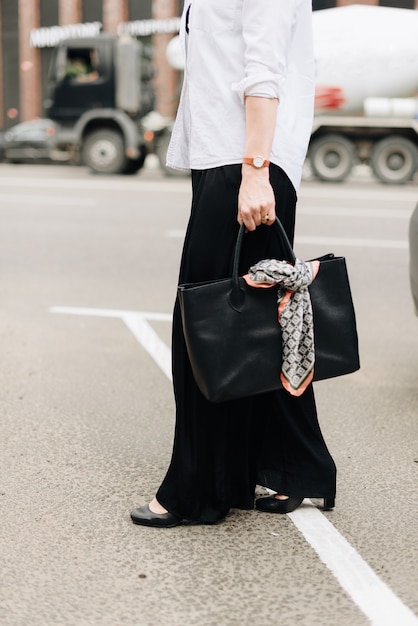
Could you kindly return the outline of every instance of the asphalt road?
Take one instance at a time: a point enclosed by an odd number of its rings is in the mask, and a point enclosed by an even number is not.
[[[321,425],[338,467],[337,508],[322,514],[317,502],[305,502],[296,515],[280,517],[249,511],[235,511],[219,526],[189,526],[160,531],[132,526],[129,510],[153,497],[170,459],[174,419],[169,367],[170,315],[176,289],[177,272],[190,201],[189,180],[166,180],[155,170],[133,177],[95,178],[81,168],[0,165],[0,431],[0,498],[1,512],[0,625],[5,626],[118,626],[123,624],[181,626],[362,626],[369,623],[382,626],[418,624],[418,423],[418,320],[414,314],[408,279],[408,219],[418,199],[417,186],[385,187],[361,175],[339,186],[304,181],[300,194],[295,247],[298,257],[311,258],[329,252],[346,255],[358,320],[362,368],[357,374],[315,385]]]

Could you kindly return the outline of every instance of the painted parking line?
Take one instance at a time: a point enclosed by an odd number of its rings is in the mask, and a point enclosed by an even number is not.
[[[373,626],[392,626],[397,623],[406,626],[418,626],[418,618],[392,591],[377,575],[333,525],[312,503],[309,499],[305,499],[302,507],[287,515],[301,533],[352,600],[370,621]],[[171,351],[153,329],[150,322],[155,321],[171,322],[172,318],[170,314],[111,309],[101,309],[63,306],[53,306],[49,312],[70,315],[104,317],[121,319],[166,376],[171,380]]]
[[[172,380],[171,367],[171,352],[167,345],[162,341],[149,322],[154,321],[171,322],[173,315],[167,314],[142,312],[121,310],[75,307],[55,306],[50,309],[50,313],[56,313],[85,316],[116,318],[121,319],[133,334],[137,340],[153,359],[169,380]]]
[[[288,515],[307,541],[315,551],[320,559],[329,569],[342,587],[358,607],[368,618],[373,626],[392,626],[396,624],[404,626],[418,626],[418,619],[415,615],[392,591],[377,575],[333,525],[312,503],[309,499],[305,499],[303,506]]]

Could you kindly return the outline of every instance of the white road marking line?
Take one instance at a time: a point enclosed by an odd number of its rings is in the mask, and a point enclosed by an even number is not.
[[[412,205],[410,210],[406,209],[376,209],[357,207],[341,207],[335,208],[331,207],[299,206],[297,209],[297,216],[300,215],[343,217],[377,218],[378,219],[386,218],[393,219],[409,219],[411,216],[414,209]]]
[[[352,238],[325,237],[315,236],[302,236],[295,236],[295,243],[300,244],[333,246],[337,245],[342,246],[373,248],[408,249],[408,242],[403,240],[378,240],[374,239]]]
[[[299,206],[297,210],[297,215],[317,216],[375,218],[380,219],[384,218],[395,219],[409,219],[414,209],[414,205],[409,209],[376,209],[361,207],[331,207]],[[0,190],[0,200],[14,204],[24,203],[25,206],[36,205],[54,205],[58,208],[61,206],[97,206],[99,202],[99,197],[72,196],[54,195],[49,194],[35,195],[31,192],[25,193],[8,193]]]
[[[145,317],[134,313],[121,317],[138,341],[153,359],[170,381],[172,380],[171,359],[171,351],[152,328]]]
[[[191,193],[191,182],[189,178],[172,180],[163,179],[149,180],[142,180],[140,176],[128,179],[124,177],[105,179],[92,176],[84,178],[61,177],[47,178],[24,176],[0,176],[0,187],[63,189],[91,189],[115,191],[124,190],[147,191]],[[392,202],[397,206],[406,202],[418,203],[418,193],[410,188],[406,189],[401,187],[395,190],[389,187],[380,187],[375,184],[354,189],[347,185],[335,186],[321,185],[315,182],[315,187],[308,183],[302,184],[298,194],[299,198],[322,198],[327,199],[332,198],[344,200],[350,199],[357,200],[378,200],[384,202]]]
[[[288,515],[301,533],[352,600],[367,617],[373,626],[392,626],[397,623],[407,626],[418,626],[418,619],[414,614],[377,575],[349,543],[317,508],[312,503],[309,499],[305,499],[303,506]],[[168,314],[109,309],[96,309],[77,307],[55,306],[50,308],[51,313],[95,316],[122,319],[130,331],[171,381],[171,354],[169,349],[150,326],[149,321],[171,321],[172,316]]]
[[[408,249],[409,245],[406,240],[380,240],[374,239],[352,238],[323,237],[319,236],[305,236],[301,235],[295,237],[295,244],[335,246],[343,246],[369,248]],[[184,238],[186,231],[179,229],[166,230],[165,235],[170,238]]]
[[[78,205],[87,206],[97,206],[98,202],[98,198],[90,197],[75,196],[65,197],[61,195],[34,195],[33,193],[23,194],[4,193],[0,191],[0,199],[5,202],[23,204],[27,207],[35,204],[38,205],[53,205],[58,208],[63,205],[68,206]]]
[[[157,313],[146,313],[131,311],[74,307],[57,306],[50,309],[50,313],[56,313],[87,316],[95,316],[113,318],[118,318],[122,320],[138,341],[153,359],[169,380],[172,380],[171,365],[171,351],[167,346],[160,338],[149,323],[149,321],[158,321],[171,322],[173,315]]]
[[[0,188],[10,188],[51,189],[67,189],[76,190],[85,189],[93,191],[97,190],[114,191],[129,190],[137,192],[142,191],[169,193],[177,192],[182,193],[189,192],[191,195],[191,186],[190,181],[183,181],[179,180],[174,182],[143,180],[139,179],[99,179],[94,177],[82,179],[68,178],[34,178],[24,177],[20,178],[16,177],[0,177]]]
[[[344,589],[360,609],[369,619],[374,626],[391,626],[398,624],[405,626],[417,626],[418,619],[415,615],[392,591],[377,575],[349,543],[328,520],[312,503],[309,499],[305,499],[304,506],[289,514],[292,521],[316,552],[321,560],[330,570]]]
[[[52,313],[67,314],[85,316],[107,317],[114,318],[124,318],[132,315],[136,315],[150,321],[172,322],[172,315],[164,313],[141,312],[129,310],[111,309],[107,309],[84,307],[55,306],[48,309]]]
[[[385,202],[390,201],[398,205],[403,202],[418,202],[418,192],[411,189],[398,188],[395,191],[393,188],[384,186],[381,187],[374,185],[370,187],[354,188],[347,186],[334,186],[330,187],[316,183],[314,187],[302,183],[298,195],[298,199],[305,198],[329,198],[345,200],[349,199],[356,200],[380,200]]]

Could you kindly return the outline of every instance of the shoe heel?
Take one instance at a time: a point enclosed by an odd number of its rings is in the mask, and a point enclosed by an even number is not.
[[[335,506],[335,498],[324,498],[323,505],[323,510],[325,511],[332,510]]]

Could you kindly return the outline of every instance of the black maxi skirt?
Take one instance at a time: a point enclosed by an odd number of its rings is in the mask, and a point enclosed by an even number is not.
[[[173,377],[176,406],[176,423],[172,459],[166,475],[157,493],[157,499],[166,509],[184,519],[201,522],[213,523],[225,517],[231,508],[253,509],[256,484],[266,486],[279,493],[297,497],[335,497],[336,470],[334,462],[326,446],[318,423],[312,385],[298,398],[282,390],[218,404],[208,402],[201,393],[194,380],[184,340],[179,306],[177,301],[174,310],[172,343]],[[179,283],[196,282],[224,278],[230,275],[232,257],[238,230],[237,215],[238,192],[241,180],[241,165],[229,165],[206,170],[192,172],[193,201],[181,262]],[[270,165],[270,178],[276,199],[276,210],[291,241],[294,233],[296,193],[286,174],[278,166]],[[271,227],[262,226],[244,236],[241,273],[246,273],[251,265],[263,258],[277,256],[277,238]]]

